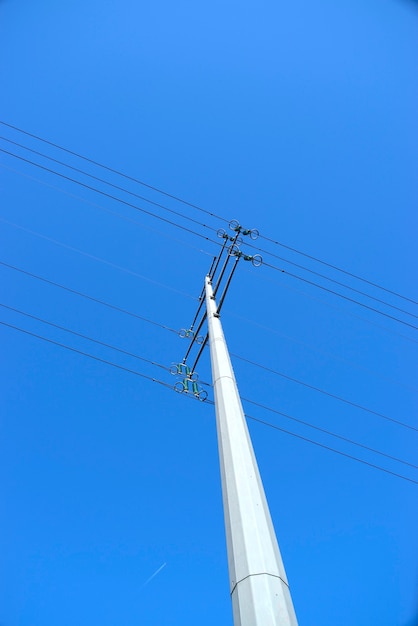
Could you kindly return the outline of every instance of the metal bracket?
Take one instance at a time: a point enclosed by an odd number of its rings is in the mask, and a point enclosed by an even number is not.
[[[257,239],[259,235],[259,231],[256,229],[246,229],[242,227],[238,221],[239,220],[232,220],[229,224],[229,228],[232,230],[245,236],[249,235],[251,239],[255,240],[256,239]]]

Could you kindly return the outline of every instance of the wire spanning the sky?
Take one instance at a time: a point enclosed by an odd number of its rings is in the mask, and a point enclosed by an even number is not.
[[[63,179],[76,184],[84,188],[99,194],[107,198],[118,202],[122,204],[159,220],[170,225],[197,236],[207,241],[220,245],[220,243],[186,227],[175,222],[132,203],[117,197],[104,191],[58,172],[50,168],[48,168],[30,160],[6,150],[0,148],[0,151],[8,155],[18,159],[26,163],[58,176]]]
[[[137,371],[109,360],[101,358],[84,351],[43,336],[6,322],[0,320],[0,325],[17,331],[26,335],[65,349],[76,354],[92,359],[103,364],[108,365],[124,372],[129,373],[172,390],[173,386],[156,378]],[[273,429],[290,435],[299,439],[363,464],[376,470],[381,471],[408,482],[418,485],[418,481],[377,465],[370,462],[311,439],[285,429],[266,421],[246,414],[247,418],[257,422]],[[213,401],[205,401],[209,405],[213,405]],[[399,462],[404,462],[392,457],[390,458]],[[186,397],[193,398],[191,394],[186,394]],[[154,365],[162,366],[156,363],[148,361]],[[370,451],[381,453],[369,448],[367,449]],[[264,405],[257,405],[265,409]],[[350,443],[359,444],[350,441]],[[382,456],[389,456],[384,454]]]
[[[132,203],[77,180],[18,155],[6,150],[0,148],[0,151],[29,164],[56,175],[70,182],[74,183],[124,205],[139,211],[189,233],[197,236],[216,245],[221,246],[221,243],[193,230],[138,206]],[[366,304],[312,281],[281,268],[268,263],[264,261],[265,266],[308,284],[350,302],[358,305],[368,310],[414,329],[418,331],[418,327],[399,318],[379,310]]]
[[[0,119],[0,124],[6,127],[80,159],[86,162],[138,184],[216,219],[228,224],[229,220],[196,204],[147,183],[135,177],[130,176],[114,168],[108,166],[39,136]],[[364,283],[416,305],[418,305],[418,301],[397,292],[389,289],[368,279],[346,270],[312,255],[267,236],[260,234],[260,238],[314,261]],[[188,220],[205,227],[211,228],[201,222],[137,194],[91,174],[14,141],[9,138],[0,137],[7,141],[64,166],[116,188]],[[326,279],[380,302],[404,312],[408,315],[412,314],[352,287],[284,258],[262,248],[256,249]],[[252,243],[247,245],[256,248]]]
[[[292,377],[269,367],[258,363],[231,352],[231,356],[253,366],[295,383],[303,386],[320,393],[356,408],[386,420],[397,424],[405,428],[418,432],[418,428],[409,424],[363,406],[350,400],[341,397],[328,391]]]
[[[235,353],[231,353],[231,356],[256,367],[320,393],[351,406],[411,430],[418,431],[418,428],[402,421],[386,415],[320,388],[300,380],[244,357]],[[178,335],[179,331],[168,326],[147,318],[125,309],[114,305],[63,285],[4,262],[0,260],[0,265],[23,274],[29,277],[43,282],[104,306],[130,316]],[[196,328],[191,336],[192,338],[183,361],[185,363],[190,353],[194,343],[202,327],[206,317],[204,312],[201,319]],[[203,302],[201,298],[191,329],[193,329]],[[206,343],[205,342],[200,346],[199,353],[199,357]],[[196,358],[193,369],[197,366],[197,360]]]
[[[136,359],[162,369],[166,372],[170,372],[171,368],[144,357],[108,343],[104,342],[50,321],[8,305],[0,303],[3,308],[39,322],[90,342],[110,349],[126,356],[132,357]],[[329,430],[325,429],[289,415],[289,414],[282,412],[250,399],[243,397],[243,400],[258,407],[277,414],[286,418],[304,425],[326,434],[385,457],[413,468],[418,469],[417,465],[398,458],[335,433]],[[281,376],[289,377],[235,354],[231,353],[231,355],[252,365],[272,372]],[[373,412],[368,409],[350,402],[355,407],[371,412]],[[349,402],[331,394],[326,394],[337,399],[345,402]],[[308,386],[323,393],[328,393],[314,387]],[[300,384],[307,385],[300,381],[294,381]],[[202,384],[209,384],[198,381]],[[394,421],[399,422],[395,420],[389,420]]]

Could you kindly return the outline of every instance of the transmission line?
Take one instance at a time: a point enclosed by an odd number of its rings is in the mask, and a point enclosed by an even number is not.
[[[104,347],[111,349],[120,353],[137,359],[157,367],[164,369],[165,371],[169,371],[169,368],[149,359],[107,343],[93,338],[68,328],[46,320],[42,318],[2,303],[0,303],[0,306],[4,308],[24,316],[65,332]]]
[[[416,393],[418,392],[418,388],[402,383],[395,379],[385,375],[377,371],[343,357],[339,356],[334,353],[320,350],[312,344],[304,342],[270,327],[250,319],[229,311],[228,315],[253,325],[269,333],[273,334],[304,347],[328,359],[336,360],[353,368],[359,369],[383,380],[390,382],[390,383],[404,388]]]
[[[179,217],[183,218],[197,225],[210,230],[216,233],[216,229],[205,224],[178,211],[174,210],[120,186],[75,167],[24,145],[0,135],[0,139],[35,154],[90,178],[94,180],[105,184],[113,188],[128,194],[134,197],[149,203]],[[353,287],[299,264],[252,244],[246,242],[246,245],[258,251],[271,256],[328,281],[343,287],[405,314],[418,319],[418,316],[403,309]],[[54,171],[56,175],[60,174]]]
[[[8,268],[43,282],[107,307],[163,329],[167,330],[178,335],[179,331],[149,319],[127,310],[63,285],[4,262],[0,260],[0,265]],[[412,426],[351,401],[332,393],[299,380],[250,360],[232,352],[231,355],[238,359],[251,365],[270,372],[283,378],[304,386],[318,392],[349,405],[412,430],[418,431],[418,429]],[[200,323],[193,336],[194,341],[203,324],[205,315]],[[183,363],[187,358],[190,352],[191,347],[190,345]]]
[[[366,309],[374,312],[412,328],[418,331],[418,327],[410,323],[384,312],[377,309],[366,304],[335,291],[324,286],[292,273],[284,269],[265,262],[263,262],[263,266],[264,265],[274,270],[279,272],[284,273],[293,278],[295,278],[305,283],[316,287],[326,292],[337,296],[345,300],[356,304]]]
[[[364,296],[386,306],[410,316],[418,319],[418,315],[412,313],[401,308],[369,294],[325,275],[321,273],[289,260],[250,243],[246,242],[246,245],[258,251],[271,256],[286,263],[303,270],[320,278],[327,280],[332,283],[347,289],[353,292]]]
[[[120,365],[99,357],[90,354],[86,352],[72,347],[21,328],[0,320],[0,324],[6,327],[16,330],[25,334],[49,343],[66,349],[77,354],[90,358],[101,363],[103,363],[132,374],[139,376],[150,381],[155,382],[168,388],[172,389],[171,385],[152,377],[126,367]]]
[[[162,236],[172,240],[177,243],[209,256],[212,256],[212,254],[185,241],[178,239],[172,235],[161,230],[138,221],[132,217],[119,213],[76,194],[70,192],[58,186],[49,184],[45,181],[0,163],[0,167],[45,186],[76,200],[87,204],[104,212],[114,216],[124,221],[129,222],[141,228],[145,228]],[[16,227],[23,228],[2,218],[1,219],[5,222]]]
[[[0,120],[0,124],[37,140],[45,144],[56,148],[112,173],[150,189],[190,207],[226,223],[230,221],[217,214],[207,210],[198,205],[191,203],[180,197],[169,193],[161,189],[146,183],[139,179],[128,175],[120,171],[103,164],[74,151],[72,151],[56,143],[47,140],[41,137],[4,121]],[[331,268],[344,274],[410,302],[414,304],[418,304],[418,302],[401,294],[339,267],[334,264],[324,261],[312,255],[306,253],[294,247],[285,244],[267,236],[259,235],[263,239],[323,265]]]
[[[222,245],[217,241],[161,216],[94,187],[30,160],[6,150],[0,148],[1,151],[15,158],[79,185],[89,190],[100,194],[146,214],[185,231],[195,235],[217,245]],[[285,273],[290,276],[305,282],[372,311],[415,329],[418,329],[418,327],[363,303],[309,280],[265,262],[266,266]],[[418,316],[352,287],[328,277],[315,271],[259,248],[251,244],[247,243],[246,245],[269,254],[301,269],[355,292],[370,298],[387,306],[418,319]],[[143,198],[136,194],[83,171],[51,158],[54,161],[79,172],[132,195]],[[215,232],[213,228],[157,203],[152,203],[178,216],[188,219],[197,224]],[[27,147],[27,149],[48,158],[49,157]],[[15,142],[10,142],[20,146],[22,145]]]
[[[77,168],[59,160],[14,141],[0,135],[0,139],[12,144],[48,160],[65,167],[71,170],[86,176],[94,180],[105,184],[113,188],[128,194],[132,196],[164,210],[179,217],[183,218],[195,224],[204,227],[216,233],[217,229],[209,226],[193,218],[165,206],[129,190],[89,173],[84,170]]]
[[[51,161],[97,181],[149,203],[179,217],[183,218],[195,224],[216,232],[216,229],[207,225],[184,214],[169,208],[157,202],[150,200],[145,197],[113,183],[89,173],[84,170],[77,168],[59,160],[0,135],[0,139]],[[271,256],[312,274],[357,293],[412,317],[418,319],[418,316],[403,309],[353,287],[299,264],[252,244],[245,242],[248,246],[258,251]]]
[[[233,353],[231,353],[231,356],[258,368],[271,373],[315,391],[361,410],[362,410],[381,418],[397,424],[404,427],[418,432],[418,428],[381,413],[380,413],[337,395],[331,393],[325,390],[304,382],[278,371],[250,360],[246,358]]]
[[[317,297],[306,291],[301,291],[301,290],[279,281],[272,277],[260,273],[260,280],[267,281],[293,292],[315,301],[327,307],[343,313],[363,322],[364,322],[386,332],[397,336],[407,340],[410,342],[417,344],[418,340],[412,338],[388,327],[381,325],[366,317],[364,317],[355,313],[349,309],[342,308],[321,297]],[[245,268],[243,270],[254,276],[255,273]],[[271,330],[271,332],[277,332]]]
[[[0,217],[0,221],[1,221],[15,228],[22,230],[40,238],[55,244],[56,245],[81,255],[118,270],[156,285],[163,288],[196,301],[196,297],[192,295],[168,285],[165,284],[138,273],[134,271],[116,264],[112,262],[69,245],[47,236],[32,230],[8,221]]]
[[[105,359],[90,354],[67,345],[26,330],[14,325],[1,321],[0,324],[8,328],[14,329],[27,335],[47,342],[75,353],[92,359],[120,370],[138,376],[147,380],[161,385],[166,388],[173,389],[172,386],[155,378]],[[280,427],[263,420],[247,415],[247,418],[276,430],[313,444],[324,449],[334,452],[340,455],[401,479],[418,485],[418,481],[392,471],[359,458],[326,445]],[[214,404],[211,400],[206,404]]]
[[[335,270],[386,292],[417,305],[418,302],[397,292],[393,291],[378,284],[341,268],[335,265],[308,254],[295,248],[282,243],[266,236],[260,235],[261,238],[266,240],[279,246],[296,253]]]
[[[1,307],[42,323],[65,332],[89,341],[98,345],[111,349],[120,353],[137,359],[162,369],[165,371],[171,371],[168,367],[134,353],[133,353],[83,334],[29,313],[10,306],[0,302]],[[361,448],[402,464],[418,469],[418,466],[388,454],[374,448],[370,447],[338,434],[287,414],[244,397],[243,400],[260,408],[273,412],[286,418],[323,433]],[[234,354],[235,358],[242,358]]]
[[[217,241],[209,238],[204,235],[157,214],[147,210],[132,203],[87,184],[65,175],[52,169],[25,158],[7,150],[0,148],[0,151],[22,161],[74,183],[108,198],[148,215],[156,218],[163,222],[199,237],[205,240],[220,246],[222,245]]]
[[[413,468],[418,470],[418,466],[414,464],[371,447],[336,433],[290,415],[244,397],[242,397],[242,400],[265,410],[281,416],[328,435],[379,455]]]
[[[126,179],[141,185],[145,187],[177,201],[185,205],[200,211],[223,222],[227,223],[230,221],[197,205],[189,202],[179,197],[169,193],[136,178],[91,159],[57,144],[49,141],[36,135],[0,120],[0,124],[22,133],[35,139],[74,156],[110,172],[118,175]]]
[[[418,485],[418,481],[404,476],[392,471],[359,458],[326,445],[293,432],[289,431],[269,422],[246,414],[246,417],[251,420],[273,429],[290,435],[299,439],[317,446],[363,464],[378,470]]]
[[[45,283],[59,288],[68,292],[79,296],[91,301],[140,320],[158,327],[169,331],[178,335],[178,331],[167,326],[149,319],[138,314],[89,295],[40,276],[13,265],[0,261],[0,265],[8,268]]]

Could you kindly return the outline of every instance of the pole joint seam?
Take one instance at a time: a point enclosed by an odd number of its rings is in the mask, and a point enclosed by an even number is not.
[[[248,578],[255,576],[260,576],[265,575],[277,578],[284,584],[289,588],[289,587],[288,583],[279,576],[266,572],[259,572],[261,573],[250,574],[241,579],[240,581],[236,582],[230,593],[231,597],[238,585]]]
[[[235,382],[233,377],[226,375],[224,375],[224,374],[213,380],[213,382],[212,386],[215,387],[215,386],[221,379],[226,378],[234,382]]]

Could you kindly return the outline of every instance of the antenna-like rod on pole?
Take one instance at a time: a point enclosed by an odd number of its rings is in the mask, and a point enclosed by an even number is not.
[[[213,294],[211,279],[208,275],[205,282],[207,314],[217,426],[220,463],[231,594],[234,620],[234,626],[298,626],[286,576],[262,483],[248,430],[217,307]]]

